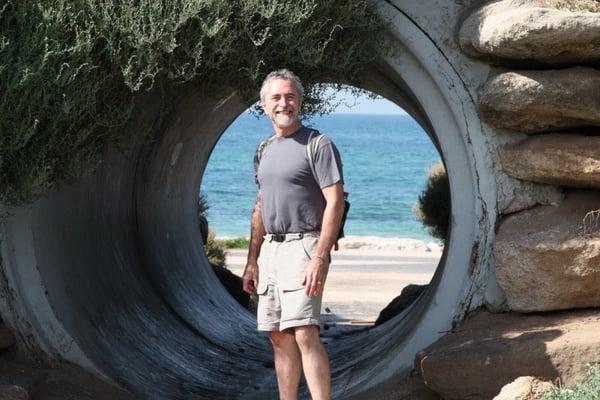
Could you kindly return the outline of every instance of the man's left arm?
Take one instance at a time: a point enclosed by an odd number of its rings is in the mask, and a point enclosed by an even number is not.
[[[304,281],[306,294],[310,296],[317,296],[323,291],[328,269],[330,251],[336,242],[339,231],[344,210],[344,205],[343,184],[341,180],[336,183],[321,189],[326,201],[326,205],[321,226],[321,231],[316,250],[305,270],[305,277]]]

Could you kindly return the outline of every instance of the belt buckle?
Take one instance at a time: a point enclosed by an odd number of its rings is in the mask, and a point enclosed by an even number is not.
[[[281,242],[285,241],[285,234],[272,234],[272,240],[276,241],[277,242]]]

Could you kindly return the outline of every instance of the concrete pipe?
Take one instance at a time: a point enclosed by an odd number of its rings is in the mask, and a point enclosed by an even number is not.
[[[140,104],[140,112],[133,127],[137,143],[125,151],[112,151],[94,176],[48,195],[31,206],[11,210],[2,227],[2,276],[0,305],[3,319],[16,330],[22,348],[71,361],[129,389],[140,398],[275,399],[277,390],[268,338],[256,332],[254,319],[227,294],[207,263],[197,223],[197,197],[205,165],[222,132],[247,107],[234,95],[217,99],[186,89],[169,100],[176,102],[169,115],[158,116],[155,105],[162,99],[150,96]],[[452,193],[452,229],[440,265],[426,294],[407,312],[382,325],[357,334],[328,340],[335,399],[368,398],[371,390],[383,393],[411,370],[415,353],[452,328],[468,310],[499,294],[488,288],[490,248],[496,215],[494,174],[489,166],[486,141],[475,108],[469,80],[483,71],[458,68],[467,61],[443,37],[452,37],[453,23],[439,24],[440,18],[459,14],[453,1],[439,9],[409,1],[381,2],[381,11],[392,18],[391,35],[397,40],[400,56],[372,67],[364,87],[388,98],[406,109],[429,133],[448,169]]]

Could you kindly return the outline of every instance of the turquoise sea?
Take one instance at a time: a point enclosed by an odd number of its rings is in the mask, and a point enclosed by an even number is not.
[[[408,115],[331,114],[304,121],[305,125],[314,127],[331,138],[339,149],[344,167],[345,189],[350,195],[351,207],[345,227],[346,235],[362,236],[409,237],[428,241],[433,240],[412,213],[412,208],[426,183],[428,168],[440,160],[440,156],[424,130]],[[256,189],[253,179],[252,159],[257,145],[263,138],[272,135],[272,127],[267,117],[257,118],[249,113],[244,113],[226,130],[212,152],[200,189],[208,201],[209,207],[208,214],[209,224],[219,237],[249,236],[250,217],[256,195]]]

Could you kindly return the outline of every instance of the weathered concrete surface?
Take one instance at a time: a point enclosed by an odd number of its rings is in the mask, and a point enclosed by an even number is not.
[[[15,344],[15,340],[14,336],[10,330],[0,321],[0,351],[2,351],[7,349],[11,347]]]
[[[530,137],[520,142],[503,146],[499,152],[501,166],[503,171],[510,175],[519,179],[549,184],[579,188],[600,188],[600,136],[588,136],[561,134],[549,134]]]
[[[564,193],[557,187],[552,185],[540,184],[532,182],[518,180],[514,187],[512,197],[503,203],[499,205],[499,209],[502,214],[508,214],[513,213],[531,208],[537,205],[552,205],[557,204],[564,199]]]
[[[509,384],[503,387],[501,391],[493,400],[540,400],[547,394],[556,388],[551,382],[543,381],[531,376],[524,376],[518,378]]]
[[[487,82],[480,93],[479,108],[481,116],[486,122],[495,127],[526,133],[536,133],[552,130],[600,125],[600,98],[597,94],[600,83],[600,71],[590,68],[576,67],[571,69],[542,71],[538,70],[501,73]]]
[[[595,362],[600,359],[600,313],[596,310],[583,310],[539,315],[509,314],[492,314],[485,312],[478,312],[461,325],[457,330],[445,336],[418,354],[416,358],[416,366],[427,386],[440,394],[442,398],[449,400],[488,400],[497,395],[503,386],[522,376],[535,376],[545,380],[560,378],[564,386],[572,386],[586,377],[586,363]]]
[[[565,200],[557,206],[541,206],[506,217],[500,224],[494,245],[494,252],[497,278],[507,297],[508,305],[511,310],[523,312],[543,311],[600,306],[600,226],[585,214],[591,211],[600,209],[600,193],[595,191],[579,191],[568,194]]]
[[[464,52],[474,57],[487,59],[500,64],[509,60],[534,61],[556,65],[592,62],[600,59],[600,13],[586,12],[576,12],[566,9],[549,8],[548,2],[536,1],[527,2],[510,0],[506,0],[493,3],[479,9],[469,16],[462,25],[459,34],[460,45]]]

